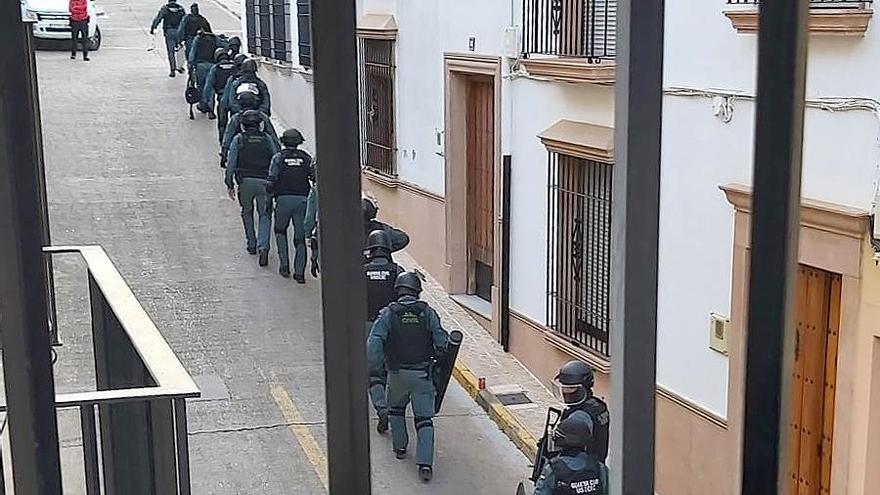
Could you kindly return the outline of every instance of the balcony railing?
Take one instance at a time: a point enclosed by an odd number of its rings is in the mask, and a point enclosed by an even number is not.
[[[821,7],[842,8],[861,8],[873,2],[873,0],[809,0],[811,8]],[[760,0],[727,0],[728,4],[740,5],[742,4],[755,5],[760,3]]]
[[[86,495],[115,494],[136,495],[191,495],[186,408],[186,399],[199,397],[199,389],[159,332],[103,249],[96,246],[82,247],[52,247],[45,250],[50,256],[79,253],[87,267],[95,372],[97,391],[56,394],[55,409],[78,409],[80,414]],[[5,412],[7,406],[1,405],[0,411]]]
[[[587,59],[592,62],[615,58],[616,47],[617,0],[523,0],[522,54],[526,58],[532,55],[546,55]]]

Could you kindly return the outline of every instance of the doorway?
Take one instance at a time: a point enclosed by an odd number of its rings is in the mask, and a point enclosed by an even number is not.
[[[498,300],[503,290],[501,269],[502,260],[501,177],[500,109],[501,105],[501,58],[469,53],[445,53],[444,57],[445,73],[445,87],[444,152],[446,172],[445,196],[446,230],[446,260],[448,268],[448,291],[461,304],[481,317],[479,321],[492,333],[498,334]]]
[[[467,210],[468,293],[474,294],[486,301],[491,302],[491,291],[494,279],[493,273],[494,259],[494,223],[495,141],[495,110],[494,81],[491,76],[474,75],[466,77],[466,162]]]
[[[840,322],[841,276],[803,265],[798,268],[796,296],[796,349],[791,392],[789,433],[788,495],[825,495],[830,493],[833,431],[838,348]]]

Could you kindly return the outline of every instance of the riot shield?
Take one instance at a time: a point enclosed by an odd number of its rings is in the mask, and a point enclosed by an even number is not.
[[[539,479],[547,461],[552,458],[555,454],[552,450],[550,443],[552,438],[553,432],[560,420],[562,415],[562,410],[550,407],[547,413],[543,435],[538,444],[537,453],[534,462],[532,475],[529,479],[534,483]]]
[[[435,363],[433,371],[433,380],[436,392],[435,407],[435,413],[439,413],[447,388],[453,372],[455,362],[457,358],[463,338],[462,332],[455,330],[450,333],[448,350],[443,358]]]

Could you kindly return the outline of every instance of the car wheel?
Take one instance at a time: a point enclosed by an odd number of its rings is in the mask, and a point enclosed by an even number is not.
[[[96,27],[94,36],[89,39],[89,51],[96,51],[100,48],[102,41],[102,36],[100,28]]]

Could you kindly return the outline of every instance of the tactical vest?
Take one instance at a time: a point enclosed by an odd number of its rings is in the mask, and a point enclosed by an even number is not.
[[[416,367],[429,362],[434,355],[433,338],[427,326],[426,303],[419,301],[412,304],[403,304],[395,302],[390,305],[391,315],[391,327],[389,335],[389,345],[387,354],[388,368],[394,370]]]
[[[368,307],[367,320],[372,321],[378,317],[379,311],[396,300],[396,291],[394,287],[399,270],[397,266],[384,258],[371,259],[364,267],[367,284],[367,299]]]
[[[565,461],[566,457],[562,456],[556,457],[549,462],[555,476],[556,482],[552,495],[568,495],[599,494],[604,493],[605,487],[602,486],[601,465],[593,459],[581,453],[586,459],[586,466],[580,470],[572,470]]]
[[[609,435],[610,415],[606,404],[600,399],[596,397],[591,397],[582,404],[569,408],[564,411],[562,420],[566,418],[576,411],[581,411],[589,415],[593,423],[593,435],[586,447],[585,451],[604,463],[608,453]]]
[[[196,49],[196,62],[198,63],[213,62],[214,58],[214,53],[217,47],[216,38],[214,35],[207,34],[203,34],[196,39],[197,48]]]
[[[312,174],[312,159],[310,155],[302,150],[294,149],[285,149],[281,151],[281,156],[283,161],[275,187],[278,196],[287,195],[308,196],[311,189],[311,184],[309,179]]]
[[[234,63],[227,61],[217,63],[215,72],[214,89],[216,94],[223,94],[226,84],[229,79],[235,72],[235,67]]]
[[[269,166],[272,155],[271,149],[264,134],[260,133],[251,133],[247,132],[239,135],[239,142],[238,163],[237,172],[241,178],[247,177],[252,178],[267,179]]]
[[[166,7],[166,15],[163,21],[163,30],[178,29],[181,21],[185,15],[185,11],[183,7],[177,4],[168,4]]]

